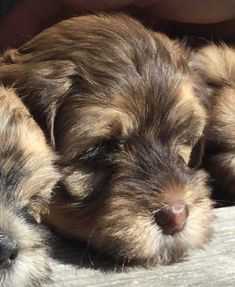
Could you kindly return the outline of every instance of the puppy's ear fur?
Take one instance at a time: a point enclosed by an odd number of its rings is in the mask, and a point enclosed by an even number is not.
[[[40,63],[40,58],[35,55],[35,59],[30,61],[30,53],[28,54],[21,53],[17,50],[8,50],[0,59],[0,82],[6,86],[11,86],[14,82],[14,88],[18,91],[19,96],[23,95],[24,99],[23,100],[25,105],[30,108],[31,113],[44,131],[51,144],[55,146],[54,124],[57,112],[62,104],[65,97],[70,91],[72,87],[72,81],[73,77],[79,78],[75,65],[70,60],[54,60],[52,55],[47,54],[48,60]]]

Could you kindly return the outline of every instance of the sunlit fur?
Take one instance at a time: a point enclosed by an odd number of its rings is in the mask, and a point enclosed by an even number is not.
[[[225,194],[228,203],[230,199],[234,204],[235,196],[235,111],[235,49],[224,44],[218,45],[212,45],[214,44],[202,48],[192,55],[191,67],[192,67],[194,73],[200,77],[204,82],[208,96],[208,111],[209,119],[207,128],[205,132],[206,146],[206,151],[204,161],[204,165],[213,177],[221,191]]]
[[[62,157],[61,166],[65,178],[56,193],[46,221],[55,230],[64,236],[73,237],[87,241],[89,245],[118,257],[144,264],[168,263],[179,260],[183,254],[206,243],[210,237],[212,212],[206,173],[195,169],[201,157],[194,154],[202,136],[206,122],[206,112],[198,92],[198,83],[193,79],[187,64],[188,52],[181,44],[161,34],[152,32],[127,16],[100,16],[73,17],[43,32],[17,50],[10,50],[1,58],[0,77],[5,85],[14,84],[32,113]],[[184,230],[174,236],[164,235],[154,219],[155,213],[164,206],[181,201],[189,207],[189,216]]]
[[[1,235],[7,235],[16,241],[19,252],[11,267],[3,269],[0,265],[0,286],[9,287],[34,287],[39,286],[48,279],[49,271],[47,252],[47,242],[45,228],[41,227],[37,222],[45,211],[52,192],[52,189],[58,179],[58,175],[54,167],[54,162],[56,158],[52,151],[47,145],[43,134],[13,90],[0,87],[0,116],[1,120],[0,129],[0,242],[1,240]]]

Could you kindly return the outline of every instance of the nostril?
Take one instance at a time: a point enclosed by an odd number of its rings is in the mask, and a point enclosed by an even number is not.
[[[15,260],[17,258],[18,254],[18,248],[14,248],[16,249],[13,249],[9,257],[10,260]]]
[[[17,257],[18,255],[18,249],[16,241],[9,236],[4,234],[1,234],[0,232],[0,269],[4,269],[10,267],[11,265]]]
[[[177,203],[179,204],[173,204],[159,210],[159,211],[155,213],[155,218],[156,222],[161,229],[164,234],[172,235],[182,230],[183,229],[187,219],[189,212],[188,208],[185,204],[181,203]]]

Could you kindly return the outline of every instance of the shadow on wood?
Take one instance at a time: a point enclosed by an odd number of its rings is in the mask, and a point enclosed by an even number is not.
[[[53,272],[53,282],[46,285],[45,287],[78,287],[151,287],[181,286],[185,287],[194,286],[220,287],[235,286],[235,207],[226,207],[215,210],[216,218],[214,225],[215,233],[212,242],[203,249],[192,252],[184,261],[166,266],[158,266],[148,269],[142,267],[130,266],[123,268],[123,262],[116,262],[110,258],[92,250],[85,244],[81,243],[77,246],[68,246],[70,244],[57,240],[52,256],[51,265]]]

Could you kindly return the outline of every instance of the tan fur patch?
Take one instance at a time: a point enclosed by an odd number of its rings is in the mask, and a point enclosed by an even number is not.
[[[200,52],[196,54],[195,59],[200,65],[201,68],[204,73],[204,75],[208,77],[208,79],[215,81],[227,80],[235,77],[234,75],[235,73],[234,68],[235,70],[235,53],[234,49],[227,47],[229,46],[223,45],[219,46],[213,45],[211,45],[204,48],[200,49]]]
[[[180,86],[180,88],[178,92],[178,98],[179,96],[178,103],[178,104],[183,106],[186,111],[190,113],[190,112],[194,113],[197,118],[201,120],[200,121],[198,125],[198,136],[201,136],[206,123],[207,116],[205,108],[202,106],[199,100],[195,95],[193,88],[192,82],[189,81]]]

